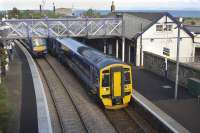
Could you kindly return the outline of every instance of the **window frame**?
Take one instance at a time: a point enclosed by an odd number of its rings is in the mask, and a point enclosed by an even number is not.
[[[171,24],[167,24],[166,27],[166,31],[170,31],[168,32],[172,31],[173,25]],[[169,29],[169,27],[170,27],[170,28]]]
[[[161,24],[157,24],[156,27],[156,32],[162,32],[163,30],[163,25]],[[158,30],[159,28],[158,27],[160,26],[160,30]]]

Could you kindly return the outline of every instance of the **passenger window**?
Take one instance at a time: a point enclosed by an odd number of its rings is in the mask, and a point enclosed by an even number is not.
[[[130,84],[130,72],[125,72],[124,75],[124,83],[126,84]]]
[[[102,83],[102,87],[109,87],[110,85],[110,75],[103,75]]]

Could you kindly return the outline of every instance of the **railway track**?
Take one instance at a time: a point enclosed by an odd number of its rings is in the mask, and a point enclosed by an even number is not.
[[[56,101],[56,100],[53,95],[52,91],[50,91],[50,87],[48,83],[48,81],[45,76],[44,73],[43,71],[42,73],[42,69],[37,62],[36,60],[36,63],[39,69],[39,74],[40,72],[41,77],[45,90],[46,96],[47,94],[47,98],[50,114],[52,120],[53,118],[52,124],[53,128],[53,132],[59,133],[63,133],[65,132],[62,120],[61,121],[61,117],[57,108]]]
[[[106,110],[102,111],[102,109],[97,109],[95,105],[92,105],[86,101],[81,97],[88,97],[83,94],[85,91],[78,81],[76,81],[75,76],[69,72],[68,68],[65,68],[51,56],[46,59],[40,59],[36,60],[37,63],[47,84],[54,104],[61,128],[63,133],[66,132],[70,132],[70,130],[74,132],[104,132],[137,133],[156,133],[156,131],[144,120],[135,112],[133,107],[129,107],[125,109],[119,110]],[[105,124],[107,119],[107,121],[111,125]],[[70,123],[75,123],[71,125],[67,125]],[[67,96],[69,98],[64,98]],[[67,103],[70,101],[72,103]],[[72,109],[74,113],[72,113]],[[73,130],[71,129],[73,126]],[[67,109],[64,108],[67,107]],[[101,115],[104,114],[104,116]]]
[[[77,105],[75,104],[71,95],[67,88],[65,87],[60,79],[46,59],[39,59],[37,60],[36,61],[38,66],[42,74],[49,89],[50,94],[52,98],[54,106],[55,106],[57,117],[58,115],[59,122],[63,133],[68,132],[89,132],[86,125],[84,121],[80,115],[80,111],[77,109]]]
[[[135,111],[133,107],[127,107],[127,108],[119,110],[104,110],[104,112],[107,117],[112,124],[115,128],[117,132],[122,133],[159,133],[145,120]]]
[[[70,76],[73,76],[64,69],[59,67],[63,67],[61,64],[55,60],[52,60],[52,58],[49,58],[40,60],[42,59],[37,60],[38,65],[39,65],[43,72],[47,81],[52,92],[51,92],[55,100],[54,99],[55,102],[58,114],[57,114],[60,119],[60,124],[61,122],[63,126],[62,132],[70,132],[71,129],[66,125],[65,121],[67,121],[70,119],[75,119],[72,117],[77,117],[70,114],[70,118],[67,113],[70,107],[66,101],[72,100],[70,101],[73,102],[75,110],[73,110],[79,117],[79,121],[82,121],[82,126],[84,126],[83,130],[79,131],[74,129],[79,128],[80,124],[76,126],[73,126],[74,131],[71,132],[79,132],[104,133],[102,132],[116,133],[115,129],[112,126],[107,119],[100,110],[96,104],[96,103],[91,102],[88,97],[84,95],[85,91],[84,90],[80,88],[80,84],[77,84],[77,80]],[[66,99],[60,98],[58,99],[63,99],[61,105],[62,103],[62,107],[59,105],[58,100],[56,100],[59,95],[63,96],[67,95],[72,98]],[[57,92],[62,88],[62,92]],[[67,109],[67,110],[63,109],[66,105]],[[64,94],[63,90],[66,90]],[[55,63],[59,63],[60,64],[53,64]],[[62,84],[63,85],[56,85],[58,84]],[[60,83],[57,82],[58,79]],[[56,97],[55,93],[57,93]],[[56,77],[56,79],[55,78],[52,77]]]
[[[130,105],[129,107],[124,109],[124,110],[131,119],[137,123],[137,124],[141,129],[142,130],[146,133],[158,133],[158,131],[148,122],[139,114],[138,113],[133,106],[134,105]]]
[[[148,122],[143,119],[142,118],[134,109],[133,107],[130,107],[125,109],[116,111],[111,110],[111,111],[108,110],[102,111],[102,109],[100,109],[103,114],[104,112],[104,116],[108,118],[105,118],[111,123],[116,132],[141,132],[156,133],[156,130],[155,130],[150,126]],[[79,91],[79,93],[83,94],[82,90],[83,91],[85,92],[85,90],[81,84],[80,86],[80,82],[76,81],[77,79],[76,75],[73,74],[65,67],[64,71],[68,74],[65,77],[63,72],[63,74],[59,73],[59,70],[63,69],[63,67],[59,62],[55,61],[55,58],[50,57],[50,59],[48,59],[50,63],[49,64],[56,69],[58,75],[60,75],[63,82],[68,82],[69,86],[74,86],[71,88],[74,88],[73,95],[73,96],[76,95],[80,98],[81,96],[82,95],[78,95],[74,92],[77,88],[77,91]],[[84,107],[87,106],[88,103],[85,102],[84,104],[83,100],[84,101],[83,99],[78,99],[83,102],[82,105],[86,105],[79,108],[82,110],[83,110]],[[102,132],[102,129],[98,127],[97,127],[101,124],[97,125],[96,126],[97,130],[99,128],[98,132]],[[88,105],[88,111],[87,109],[88,113],[91,107],[92,109],[94,105]],[[99,116],[94,116],[86,115],[86,117],[97,117]],[[86,123],[90,123],[91,119],[89,120],[85,120],[88,122]],[[98,131],[92,130],[89,131],[96,132]],[[93,109],[97,111],[98,113],[97,109]],[[122,122],[118,122],[120,121],[120,118]],[[86,97],[88,96],[83,96]],[[95,128],[95,123],[94,126]]]
[[[145,131],[132,119],[126,111],[122,109],[123,110],[104,110],[105,114],[115,128],[119,133],[145,133]]]
[[[102,133],[106,132],[112,133],[116,133],[116,131],[107,119],[105,115],[103,114],[101,110],[95,102],[89,98],[86,92],[83,88],[79,81],[77,79],[76,75],[75,75],[66,67],[65,67],[59,63],[56,59],[50,56],[47,59],[52,68],[54,68],[55,71],[60,78],[63,82],[65,86],[68,86],[69,91],[71,94],[74,101],[77,105],[77,107],[80,111],[80,113],[85,122],[89,132],[94,133]]]

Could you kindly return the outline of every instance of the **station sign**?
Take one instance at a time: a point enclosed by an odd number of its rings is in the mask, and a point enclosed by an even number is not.
[[[163,47],[163,55],[168,56],[170,56],[170,49],[165,47]]]

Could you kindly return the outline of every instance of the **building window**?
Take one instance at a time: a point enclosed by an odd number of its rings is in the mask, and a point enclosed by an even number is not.
[[[163,31],[163,25],[156,25],[156,31]]]
[[[172,25],[166,25],[166,31],[172,31]]]

